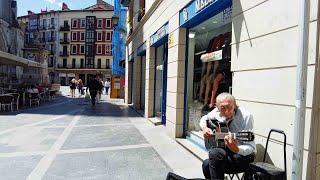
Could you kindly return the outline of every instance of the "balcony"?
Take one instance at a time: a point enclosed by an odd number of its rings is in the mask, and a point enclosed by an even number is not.
[[[63,57],[68,57],[70,53],[69,51],[60,51],[60,56]]]
[[[70,31],[70,26],[69,25],[65,25],[60,27],[60,31]]]
[[[48,42],[52,42],[56,40],[56,37],[52,36],[54,37],[50,37],[46,38],[48,39]]]
[[[47,28],[44,24],[43,26],[39,26],[39,30],[46,30]]]
[[[55,25],[54,24],[50,24],[49,27],[49,29],[55,29]]]
[[[68,38],[61,38],[60,40],[60,44],[69,44],[70,43],[70,39]]]

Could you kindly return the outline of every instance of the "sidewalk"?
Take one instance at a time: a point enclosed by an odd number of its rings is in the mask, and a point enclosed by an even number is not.
[[[103,94],[101,102],[94,108],[83,97],[70,99],[68,87],[62,87],[63,103],[59,101],[55,104],[48,106],[23,110],[16,114],[0,115],[0,171],[3,179],[26,179],[31,180],[50,179],[83,179],[138,180],[164,180],[169,170],[188,178],[203,177],[202,172],[201,161],[195,157],[181,146],[174,140],[168,137],[165,132],[165,127],[152,125],[147,119],[140,116],[119,99],[110,99]]]
[[[202,162],[179,144],[174,140],[167,135],[166,131],[164,126],[155,126],[149,121],[145,118],[129,107],[124,103],[123,99],[111,99],[106,95],[102,95],[102,100],[100,104],[97,104],[97,113],[101,113],[102,110],[108,111],[108,105],[102,102],[107,102],[111,104],[119,107],[122,111],[122,113],[126,115],[128,119],[139,131],[147,141],[161,157],[167,165],[171,168],[173,172],[188,178],[203,177],[202,170]],[[69,90],[66,90],[62,86],[62,94],[67,95]]]

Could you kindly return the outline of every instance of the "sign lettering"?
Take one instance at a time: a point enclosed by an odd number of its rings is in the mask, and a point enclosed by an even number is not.
[[[209,5],[216,2],[218,0],[196,0],[196,12],[197,12],[203,9]]]

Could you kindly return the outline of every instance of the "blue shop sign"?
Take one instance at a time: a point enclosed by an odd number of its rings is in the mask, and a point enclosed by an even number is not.
[[[181,27],[185,27],[188,28],[193,27],[210,18],[221,12],[226,9],[232,9],[232,0],[194,0],[190,3],[179,12],[179,23]]]
[[[150,38],[150,46],[158,46],[164,43],[164,42],[167,38],[168,34],[168,23],[167,23],[164,25],[153,34]]]

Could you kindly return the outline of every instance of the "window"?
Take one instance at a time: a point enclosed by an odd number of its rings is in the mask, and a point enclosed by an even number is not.
[[[81,58],[80,63],[80,68],[84,68],[84,60],[85,59]]]
[[[102,45],[100,44],[98,45],[97,46],[97,54],[102,54]]]
[[[106,69],[110,69],[110,59],[106,59]]]
[[[81,28],[85,28],[86,23],[85,19],[81,19]]]
[[[44,22],[42,23],[43,29],[46,29],[47,25],[47,23],[46,19],[41,20]]]
[[[98,59],[98,69],[101,69],[101,59]]]
[[[106,47],[106,54],[109,54],[111,50],[111,48],[110,44],[107,44]]]
[[[106,21],[106,27],[109,28],[111,27],[111,21],[112,20],[108,19]]]
[[[77,32],[72,32],[72,41],[76,41],[77,39]]]
[[[84,54],[85,52],[85,46],[84,45],[80,45],[80,54]]]
[[[102,41],[102,32],[97,32],[97,41]]]
[[[65,33],[63,35],[63,42],[68,42],[68,35],[69,34]]]
[[[72,60],[72,68],[75,68],[76,66],[76,59],[74,57]]]
[[[73,28],[77,28],[77,20],[72,20],[72,26]]]
[[[63,59],[63,68],[67,68],[67,59]]]
[[[100,28],[102,28],[102,19],[98,19],[97,23],[97,27]]]
[[[55,25],[54,18],[51,18],[51,27],[54,27]]]
[[[68,20],[65,20],[64,23],[64,27],[68,27]]]
[[[85,41],[85,34],[86,33],[82,32],[80,34],[80,41]]]
[[[76,45],[72,45],[72,54],[77,54],[77,46]]]
[[[53,57],[50,57],[48,65],[48,67],[53,67],[53,59],[54,61]]]
[[[111,32],[106,32],[106,41],[111,41]]]

